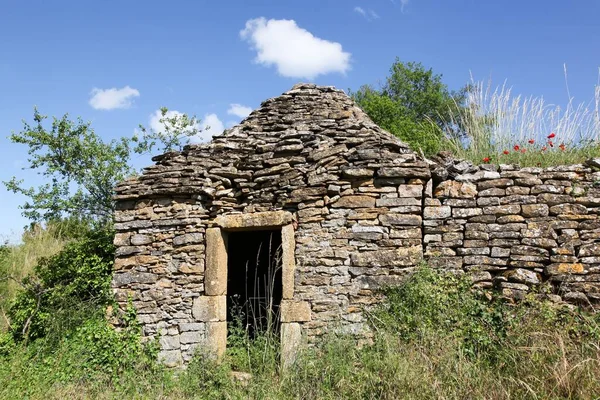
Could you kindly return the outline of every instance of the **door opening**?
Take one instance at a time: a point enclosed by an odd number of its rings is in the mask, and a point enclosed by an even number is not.
[[[279,333],[280,315],[279,308],[282,297],[282,239],[281,230],[270,230],[228,232],[227,245],[228,260],[227,287],[227,323],[242,328],[253,338],[262,333]]]

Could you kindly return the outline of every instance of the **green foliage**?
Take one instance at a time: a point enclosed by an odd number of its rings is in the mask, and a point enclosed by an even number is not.
[[[24,188],[21,180],[14,178],[5,184],[9,191],[22,194],[30,199],[22,207],[24,216],[35,221],[59,218],[65,214],[95,217],[106,220],[111,217],[113,206],[111,197],[114,184],[133,172],[129,165],[129,144],[126,138],[106,143],[94,132],[89,123],[81,120],[72,121],[66,113],[62,118],[53,118],[50,129],[46,129],[43,122],[48,118],[34,109],[33,125],[24,121],[24,129],[19,133],[13,133],[9,138],[14,142],[28,146],[28,168],[37,170],[47,183],[37,188]]]
[[[109,325],[101,313],[97,312],[88,316],[86,321],[56,343],[49,343],[45,338],[34,341],[26,347],[14,344],[11,350],[0,362],[0,379],[4,384],[0,389],[0,398],[13,398],[17,395],[21,398],[27,395],[36,398],[43,397],[48,385],[67,385],[73,382],[84,382],[90,386],[106,386],[119,387],[124,379],[129,379],[133,370],[150,372],[156,374],[160,373],[161,368],[156,362],[157,347],[152,344],[144,345],[141,341],[139,325],[126,325],[122,330],[118,331]]]
[[[66,114],[60,118],[53,117],[50,127],[45,126],[46,116],[34,109],[33,124],[24,121],[22,132],[10,134],[11,141],[28,146],[28,169],[36,170],[48,182],[36,188],[23,186],[23,181],[15,177],[4,183],[8,190],[25,196],[29,199],[21,206],[24,216],[34,221],[48,221],[54,219],[61,219],[66,216],[75,216],[79,218],[103,221],[111,221],[114,207],[113,190],[115,184],[136,172],[130,165],[132,154],[153,151],[171,151],[188,142],[189,137],[199,132],[197,119],[183,114],[174,114],[163,108],[161,122],[165,128],[157,131],[141,127],[142,136],[126,137],[106,142],[92,129],[90,122],[85,122],[79,118],[74,121]]]
[[[373,322],[373,343],[358,346],[354,338],[329,332],[318,345],[304,350],[291,370],[279,371],[276,357],[264,356],[268,352],[261,341],[246,342],[245,330],[232,329],[227,347],[240,350],[229,353],[219,365],[198,355],[184,371],[168,371],[150,362],[156,354],[139,343],[139,331],[135,324],[121,331],[111,330],[100,314],[92,314],[88,321],[71,331],[57,345],[49,346],[45,338],[37,340],[25,348],[15,344],[0,360],[0,398],[59,399],[63,398],[216,399],[387,399],[472,398],[517,399],[566,398],[591,399],[600,397],[600,381],[596,378],[600,372],[600,316],[585,311],[548,303],[533,295],[521,303],[509,306],[472,291],[467,279],[422,268],[401,287],[385,289],[389,301],[367,315]],[[244,383],[232,378],[232,371],[245,370],[253,375]],[[7,347],[12,338],[0,337],[0,348]],[[127,320],[132,321],[134,316],[130,313]]]
[[[386,306],[378,311],[378,321],[384,321],[383,327],[392,329],[404,340],[426,341],[430,337],[447,336],[449,340],[461,340],[465,355],[495,357],[511,323],[510,314],[505,304],[500,301],[488,301],[471,289],[472,284],[468,276],[460,276],[453,274],[442,274],[425,267],[412,275],[407,284],[384,290],[387,300]]]
[[[68,243],[62,251],[48,258],[41,259],[34,269],[34,273],[23,280],[22,285],[25,289],[18,294],[9,311],[13,332],[16,339],[43,337],[49,332],[56,332],[76,327],[88,317],[90,310],[96,309],[100,305],[106,304],[111,300],[110,283],[114,253],[114,247],[112,243],[113,231],[106,229],[97,229],[90,231],[79,240]]]
[[[460,126],[454,124],[450,125],[446,121],[455,120],[454,116],[463,105],[468,87],[463,88],[460,92],[451,92],[442,81],[442,76],[433,73],[432,69],[426,69],[422,64],[411,62],[405,63],[396,59],[390,70],[390,75],[380,89],[376,89],[367,85],[362,87],[351,95],[356,102],[371,118],[376,123],[408,143],[415,151],[420,149],[426,154],[434,154],[443,149],[445,145],[446,135],[461,136]]]
[[[136,146],[134,151],[139,154],[151,152],[158,144],[160,152],[180,151],[184,146],[188,144],[191,137],[201,133],[200,120],[195,117],[173,111],[169,111],[166,107],[161,107],[160,111],[161,115],[159,121],[162,129],[156,130],[148,128],[140,124],[139,127],[142,136],[137,135],[132,139]]]

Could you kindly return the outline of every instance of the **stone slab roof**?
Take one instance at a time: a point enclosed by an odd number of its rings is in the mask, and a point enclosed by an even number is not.
[[[333,156],[337,155],[354,164],[382,163],[386,165],[416,161],[415,167],[423,167],[406,144],[374,123],[356,104],[349,96],[339,89],[311,84],[298,84],[278,97],[267,100],[238,125],[213,138],[210,143],[186,146],[181,152],[171,152],[153,158],[156,164],[144,169],[141,176],[128,179],[117,186],[115,200],[122,200],[160,194],[195,193],[209,192],[220,183],[227,187],[234,180],[261,182],[260,178],[282,173],[299,165],[303,165],[305,174],[311,169],[327,167]]]

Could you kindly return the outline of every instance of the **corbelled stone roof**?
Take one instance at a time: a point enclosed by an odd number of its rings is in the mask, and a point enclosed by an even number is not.
[[[378,126],[342,90],[311,84],[298,84],[278,97],[266,100],[242,122],[205,144],[186,146],[182,152],[171,152],[153,158],[156,164],[145,169],[142,175],[122,182],[115,188],[117,200],[137,198],[155,194],[198,193],[213,197],[216,191],[225,188],[231,188],[231,180],[247,182],[246,188],[257,188],[249,183],[270,184],[273,176],[278,176],[277,185],[284,187],[298,183],[294,172],[306,175],[320,168],[336,168],[349,162],[354,166],[371,167],[371,177],[379,167],[403,163],[403,167],[410,167],[411,161],[417,170],[416,176],[429,174],[428,169],[403,142]]]

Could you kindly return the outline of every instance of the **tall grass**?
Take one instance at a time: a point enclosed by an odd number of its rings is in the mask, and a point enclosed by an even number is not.
[[[595,85],[593,99],[586,103],[577,103],[569,92],[567,83],[567,103],[564,108],[558,105],[549,104],[541,97],[515,95],[512,90],[506,83],[494,88],[490,82],[477,82],[472,79],[471,88],[467,95],[467,104],[453,121],[448,121],[450,126],[461,126],[467,137],[454,138],[450,139],[450,147],[458,157],[472,160],[476,163],[488,162],[501,163],[517,163],[530,166],[540,166],[579,163],[590,157],[600,156],[600,82]],[[567,74],[565,69],[565,81],[567,82]],[[549,138],[552,133],[556,136]]]
[[[0,397],[40,399],[66,398],[131,399],[458,399],[592,399],[600,397],[600,317],[596,315],[543,302],[532,296],[516,306],[509,306],[499,301],[491,301],[471,290],[468,279],[444,274],[425,268],[417,272],[404,286],[385,291],[389,302],[368,314],[375,334],[373,344],[359,348],[351,338],[330,333],[324,337],[320,346],[303,350],[295,367],[285,371],[280,371],[276,356],[263,356],[274,347],[265,348],[260,338],[249,344],[248,363],[252,377],[244,382],[232,378],[232,366],[240,363],[227,354],[221,365],[196,357],[185,371],[171,371],[134,362],[116,375],[96,374],[78,360],[86,357],[73,338],[63,341],[52,356],[33,357],[39,353],[18,351],[0,360]],[[66,378],[61,373],[67,368],[76,373],[73,364],[87,373]]]
[[[45,227],[37,225],[25,232],[22,237],[22,243],[15,245],[7,245],[4,254],[0,258],[0,330],[4,330],[7,326],[8,322],[5,316],[5,311],[8,304],[15,296],[17,291],[22,288],[19,283],[27,276],[31,274],[35,266],[42,258],[49,257],[59,252],[64,246],[68,239],[63,233],[64,226],[57,224],[51,224]]]

